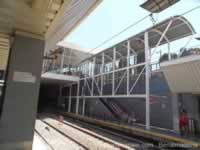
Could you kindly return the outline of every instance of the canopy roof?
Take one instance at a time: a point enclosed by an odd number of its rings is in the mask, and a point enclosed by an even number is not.
[[[126,56],[127,51],[126,48],[127,42],[129,39],[130,43],[131,49],[137,52],[141,50],[144,50],[144,36],[145,32],[148,32],[149,34],[149,44],[150,48],[154,48],[156,46],[162,35],[165,31],[167,29],[166,33],[163,39],[160,43],[159,46],[188,36],[195,34],[195,30],[194,29],[187,19],[182,16],[176,16],[169,18],[139,33],[134,36],[131,37],[103,51],[104,52],[112,57],[113,54],[112,51],[113,48],[116,47],[117,51],[121,53],[122,55]],[[101,53],[96,54],[97,55]],[[171,24],[170,26],[168,25]],[[110,54],[109,52],[110,50]]]
[[[84,50],[82,51],[83,48],[82,48],[78,47],[78,48],[76,46],[72,46],[72,44],[68,47],[60,47],[56,49],[53,51],[48,51],[50,52],[46,54],[45,58],[48,59],[55,60],[55,62],[58,66],[60,64],[63,58],[63,52],[64,54],[64,59],[63,64],[64,66],[73,65],[71,66],[79,64],[82,61],[87,58],[91,56],[89,53],[84,52]],[[77,49],[79,48],[81,49]]]
[[[149,46],[152,48],[154,48],[164,32],[167,27],[170,23],[171,21],[171,24],[166,33],[163,40],[161,41],[160,45],[166,44],[166,43],[170,42],[186,37],[195,33],[195,32],[192,26],[187,20],[187,19],[181,16],[175,16],[165,20],[158,24],[140,33],[135,36],[130,38],[129,40],[132,40],[131,45],[134,50],[143,49],[144,49],[144,34],[146,32],[150,33],[149,34]],[[138,40],[142,42],[143,44],[141,44]]]
[[[161,63],[161,70],[164,74],[169,86],[171,91],[174,93],[193,93],[200,94],[200,55],[192,55],[188,56],[180,58],[174,60],[168,61]]]
[[[153,13],[158,13],[164,10],[174,4],[180,1],[181,0],[147,0],[146,2],[141,5],[141,7]]]

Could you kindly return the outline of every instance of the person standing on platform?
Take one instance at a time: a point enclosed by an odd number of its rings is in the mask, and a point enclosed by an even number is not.
[[[181,113],[180,119],[179,120],[179,124],[181,136],[183,136],[188,135],[189,125],[189,119],[187,113],[186,109],[185,111],[184,109]]]

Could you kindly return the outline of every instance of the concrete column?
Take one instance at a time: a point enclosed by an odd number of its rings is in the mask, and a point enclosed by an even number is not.
[[[177,132],[179,132],[179,105],[178,98],[178,94],[173,94],[172,97],[172,110],[173,114],[172,112],[173,122],[173,130]]]
[[[16,149],[24,150],[32,150],[32,142],[33,138],[35,121],[36,118],[38,99],[40,84],[40,79],[41,75],[43,54],[44,46],[44,40],[36,39],[19,35],[15,35],[14,42],[12,46],[11,51],[8,67],[8,74],[5,93],[4,100],[3,109],[0,122],[0,150],[18,150]]]

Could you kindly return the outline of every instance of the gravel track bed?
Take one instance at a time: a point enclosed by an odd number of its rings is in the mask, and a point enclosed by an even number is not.
[[[35,128],[37,131],[38,132],[44,137],[42,138],[45,138],[52,147],[56,150],[83,150],[85,149],[74,142],[62,135],[50,127],[46,125],[46,124],[39,120],[36,120],[36,123]]]
[[[118,150],[121,149],[113,144],[112,145],[99,139],[87,134],[72,127],[68,125],[62,123],[54,119],[50,118],[45,118],[44,121],[50,124],[61,131],[62,132],[66,133],[68,135],[72,138],[78,140],[79,142],[87,147],[92,150]],[[133,148],[128,148],[125,146],[126,148],[124,149],[131,149]],[[116,143],[119,144],[121,143]]]
[[[39,136],[39,134],[35,132],[34,135],[33,144],[32,149],[35,150],[55,150],[48,144],[50,143],[46,143],[46,139],[45,141],[41,136],[40,134]]]
[[[95,134],[101,135],[107,138],[112,139],[112,140],[120,143],[124,145],[126,145],[133,149],[139,150],[143,150],[145,148],[141,148],[140,145],[141,144],[145,145],[145,144],[138,140],[133,138],[122,135],[119,134],[121,133],[117,133],[110,131],[107,130],[109,129],[103,129],[99,127],[93,125],[89,125],[86,123],[81,122],[79,121],[75,121],[71,119],[68,119],[64,121],[65,123],[73,125],[78,126],[91,131],[97,133]]]

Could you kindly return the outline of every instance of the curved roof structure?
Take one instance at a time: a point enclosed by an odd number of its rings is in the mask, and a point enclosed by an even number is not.
[[[144,49],[144,33],[147,32],[149,33],[149,44],[150,48],[155,48],[162,35],[164,36],[163,40],[160,41],[159,45],[161,45],[166,44],[185,37],[195,34],[195,30],[194,29],[190,23],[185,17],[181,16],[175,16],[167,19],[145,30],[113,46],[103,51],[106,51],[113,48],[114,47],[120,47],[121,51],[121,53],[126,53],[123,48],[123,44],[124,46],[129,39],[131,47],[134,51],[138,52],[137,51]]]
[[[129,40],[134,41],[136,42],[132,42],[132,48],[135,50],[139,49],[144,48],[144,43],[142,48],[140,43],[140,45],[138,45],[137,41],[139,40],[143,42],[144,40],[144,34],[145,32],[149,32],[149,44],[151,48],[154,48],[164,32],[165,32],[166,29],[166,35],[165,33],[164,38],[160,43],[160,45],[166,44],[166,43],[170,42],[186,37],[195,33],[195,31],[194,29],[187,19],[182,16],[175,16],[161,22],[154,26],[140,33],[135,36],[130,38]]]

